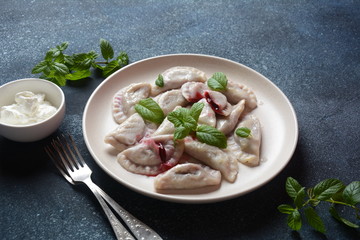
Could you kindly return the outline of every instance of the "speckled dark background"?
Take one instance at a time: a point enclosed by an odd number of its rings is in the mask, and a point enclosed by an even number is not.
[[[324,178],[338,178],[347,183],[359,179],[360,171],[360,99],[360,2],[355,0],[291,1],[283,0],[265,1],[92,1],[2,0],[0,6],[0,84],[21,78],[32,77],[31,70],[49,48],[66,41],[70,42],[68,53],[83,52],[93,50],[99,51],[98,44],[100,37],[109,40],[116,51],[124,50],[129,54],[131,62],[158,55],[174,53],[196,53],[213,55],[230,59],[246,65],[261,73],[277,85],[289,98],[297,114],[299,125],[299,140],[295,153],[287,167],[268,184],[253,192],[235,199],[213,204],[189,205],[165,202],[145,197],[120,185],[103,172],[91,158],[83,140],[81,122],[84,107],[89,96],[103,79],[96,73],[84,83],[63,87],[67,101],[66,116],[60,130],[72,133],[84,156],[94,172],[93,179],[120,204],[140,219],[154,228],[165,239],[359,239],[359,231],[346,228],[331,218],[327,211],[327,206],[319,208],[320,215],[324,218],[328,233],[324,235],[315,232],[306,224],[300,232],[293,232],[286,227],[286,217],[276,211],[276,207],[282,203],[291,203],[284,190],[284,183],[288,175],[296,178],[305,186],[312,186]],[[114,239],[112,231],[99,205],[89,191],[82,186],[72,187],[58,174],[43,151],[43,146],[49,139],[30,144],[16,143],[0,137],[0,239]]]

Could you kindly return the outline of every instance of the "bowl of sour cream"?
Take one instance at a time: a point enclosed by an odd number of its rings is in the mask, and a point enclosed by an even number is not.
[[[43,139],[53,133],[60,125],[64,119],[65,111],[65,97],[63,91],[55,84],[46,80],[34,78],[27,78],[9,82],[1,86],[0,87],[0,135],[11,140],[19,142],[31,142]]]

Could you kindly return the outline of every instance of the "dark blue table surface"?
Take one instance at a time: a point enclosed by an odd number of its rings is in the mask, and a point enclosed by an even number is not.
[[[306,223],[300,232],[292,232],[286,225],[286,216],[277,212],[277,206],[282,203],[291,203],[284,189],[285,178],[292,176],[309,188],[324,178],[338,178],[347,184],[360,178],[360,97],[360,1],[317,1],[218,1],[93,1],[2,0],[0,10],[0,85],[17,79],[32,77],[31,70],[49,48],[68,40],[69,44],[68,53],[85,52],[93,49],[99,51],[98,45],[100,37],[109,40],[117,52],[122,50],[128,53],[132,62],[159,55],[177,53],[195,53],[219,56],[247,65],[267,77],[287,95],[297,114],[299,126],[299,139],[294,155],[283,171],[266,185],[246,195],[218,203],[192,205],[166,202],[146,197],[123,186],[114,180],[96,165],[85,145],[82,133],[82,115],[85,104],[94,89],[104,80],[96,74],[81,85],[69,85],[62,87],[67,99],[66,115],[60,131],[71,132],[87,162],[93,170],[93,180],[121,205],[134,215],[152,227],[165,239],[359,239],[359,230],[348,229],[330,217],[326,206],[317,209],[327,228],[327,235],[314,232]],[[0,136],[0,239],[114,239],[113,232],[96,200],[84,186],[71,186],[58,173],[44,152],[43,147],[50,139],[32,143],[15,143]]]

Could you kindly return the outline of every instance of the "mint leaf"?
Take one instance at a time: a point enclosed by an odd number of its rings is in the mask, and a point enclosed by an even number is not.
[[[298,210],[294,210],[291,214],[288,215],[287,223],[290,228],[296,231],[300,230],[302,225],[302,222],[300,212]]]
[[[303,186],[298,192],[296,195],[295,200],[294,198],[294,203],[296,207],[300,209],[303,205],[304,201],[304,198],[306,194],[305,192],[305,188]]]
[[[205,106],[204,103],[197,102],[195,103],[191,106],[189,114],[193,117],[196,122],[197,122],[204,106]]]
[[[103,76],[106,77],[110,75],[119,69],[120,69],[120,68],[119,64],[117,60],[114,60],[110,62],[104,67],[103,68]]]
[[[91,77],[91,71],[89,70],[82,70],[80,71],[72,72],[72,73],[65,75],[66,79],[74,81],[75,80],[77,80],[89,77],[90,75]]]
[[[85,70],[90,68],[95,61],[98,56],[97,52],[91,51],[87,53],[82,53],[74,54],[73,57],[74,65],[72,68],[72,70]]]
[[[182,139],[189,135],[190,131],[190,129],[188,128],[186,128],[182,126],[175,128],[174,134],[174,138],[175,140],[180,139]]]
[[[217,72],[213,74],[213,75],[209,80],[208,78],[207,84],[209,88],[213,90],[218,91],[226,90],[227,86],[227,78],[225,74],[221,72]]]
[[[156,78],[155,84],[159,87],[163,87],[164,86],[164,82],[163,77],[161,74],[159,74],[157,80]]]
[[[58,74],[65,75],[69,73],[69,71],[68,67],[64,64],[56,62],[54,62],[52,66],[53,68]]]
[[[286,214],[290,214],[296,210],[291,206],[287,204],[282,204],[278,206],[279,213],[280,212]]]
[[[73,57],[65,54],[61,55],[63,56],[63,62],[66,64],[70,65],[74,65],[74,62]]]
[[[298,181],[291,177],[288,177],[286,181],[286,185],[285,186],[287,194],[293,199],[295,199],[298,193],[302,188],[302,187],[298,182]]]
[[[307,222],[308,220],[309,225],[313,227],[316,230],[322,233],[325,233],[326,230],[323,222],[319,216],[316,212],[312,207],[309,207],[304,210],[304,211]]]
[[[169,113],[167,117],[169,121],[173,123],[176,128],[179,127],[183,127],[189,130],[190,131],[195,131],[197,126],[197,122],[190,114],[190,113],[189,109],[183,108],[178,108],[178,109],[170,113]]]
[[[138,104],[135,105],[135,110],[141,115],[143,119],[159,124],[163,121],[165,117],[163,112],[159,105],[152,99],[151,98],[147,98],[147,99],[140,100]]]
[[[346,203],[348,203],[352,205],[356,205],[356,204],[360,203],[360,181],[355,181],[346,186],[343,192],[343,197]]]
[[[226,148],[227,146],[227,141],[226,137],[222,132],[215,128],[207,125],[199,125],[196,130],[196,136],[199,141],[205,143],[209,145],[215,146],[221,148]]]
[[[242,128],[237,128],[235,132],[238,136],[243,138],[247,138],[251,136],[251,130],[249,128],[245,127],[240,127]]]
[[[350,221],[346,219],[341,217],[338,213],[335,207],[333,206],[332,205],[329,209],[330,214],[337,220],[350,227],[355,228],[359,228],[360,226],[351,222]]]
[[[329,199],[336,193],[343,188],[343,184],[340,180],[334,179],[326,179],[317,184],[314,188],[314,193],[315,197],[319,200],[325,200]]]
[[[108,41],[104,39],[101,38],[100,41],[100,48],[103,58],[108,61],[108,60],[113,58],[114,56],[114,52],[112,47]]]
[[[118,60],[120,67],[121,67],[125,66],[129,64],[129,58],[127,53],[125,52],[120,52],[117,58],[116,59]]]
[[[55,47],[57,48],[57,49],[62,52],[62,51],[66,50],[69,44],[69,42],[64,42],[59,45]]]
[[[48,62],[45,60],[44,60],[40,62],[33,68],[31,73],[33,74],[37,74],[43,72],[47,67],[48,69]]]

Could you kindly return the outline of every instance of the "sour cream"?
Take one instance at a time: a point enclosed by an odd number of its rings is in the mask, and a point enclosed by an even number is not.
[[[30,91],[23,91],[15,94],[15,103],[7,106],[2,106],[0,110],[0,122],[7,124],[20,125],[25,125],[40,122],[47,119],[55,113],[58,110],[53,106],[49,102],[45,100],[45,93],[40,93],[36,94]]]

